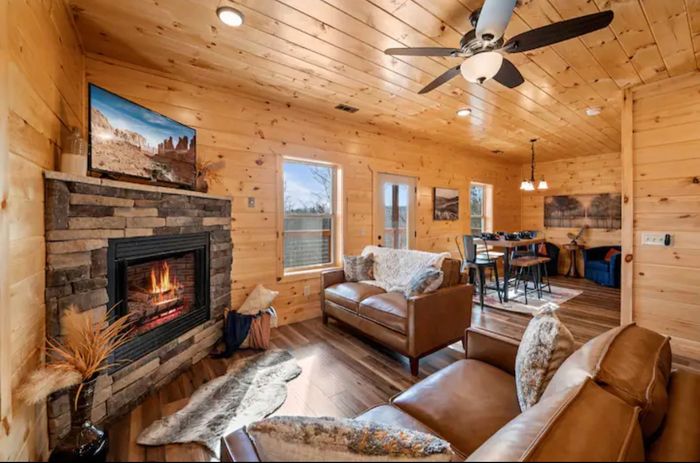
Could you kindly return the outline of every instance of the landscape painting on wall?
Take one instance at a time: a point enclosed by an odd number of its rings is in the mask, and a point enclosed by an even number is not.
[[[434,220],[455,221],[459,219],[459,190],[455,189],[439,188],[434,188]]]
[[[193,129],[94,85],[90,83],[89,90],[90,112],[89,167],[90,171],[117,177],[135,177],[161,183],[174,184],[193,188],[196,176],[196,131]]]
[[[621,223],[622,205],[620,193],[608,193],[604,194],[559,196],[546,197],[544,204],[544,223],[546,228],[577,228],[585,226],[589,228],[608,229],[621,229]]]

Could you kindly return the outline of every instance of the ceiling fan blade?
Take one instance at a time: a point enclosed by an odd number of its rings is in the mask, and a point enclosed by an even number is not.
[[[512,62],[504,58],[501,68],[492,79],[509,88],[514,88],[524,83],[524,79],[522,75]]]
[[[385,50],[385,54],[395,56],[453,56],[461,50],[450,48],[443,48],[419,47],[417,48],[392,48]]]
[[[511,18],[516,4],[516,0],[486,0],[479,14],[479,18],[476,27],[476,36],[483,40],[490,41],[498,40],[502,37]]]
[[[612,21],[615,15],[611,10],[601,12],[566,20],[528,31],[518,35],[507,41],[503,49],[510,53],[524,52],[553,44],[577,37],[607,27]]]
[[[419,94],[423,94],[427,93],[431,91],[455,77],[460,74],[460,66],[453,68],[448,70],[434,80],[420,91]]]

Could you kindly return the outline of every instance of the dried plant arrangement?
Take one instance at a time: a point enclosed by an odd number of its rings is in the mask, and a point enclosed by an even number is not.
[[[207,192],[209,187],[214,184],[219,184],[222,180],[222,175],[218,172],[224,165],[224,161],[211,161],[198,159],[196,163],[196,189],[201,192]]]
[[[102,372],[114,366],[108,362],[114,351],[128,341],[131,333],[130,327],[132,323],[127,315],[110,322],[111,311],[105,313],[97,319],[88,312],[81,312],[72,305],[64,313],[61,318],[63,333],[60,339],[48,339],[48,361],[45,367],[32,373],[20,391],[20,396],[27,404],[35,404],[44,400],[52,393],[78,385],[77,399],[84,384],[94,379]]]

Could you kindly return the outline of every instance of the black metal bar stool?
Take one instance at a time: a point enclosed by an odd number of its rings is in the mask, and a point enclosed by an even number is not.
[[[492,257],[489,254],[488,247],[485,248],[485,252],[477,254],[476,242],[477,238],[471,235],[463,235],[464,257],[463,270],[469,269],[470,281],[474,283],[473,271],[475,272],[479,283],[478,287],[479,291],[481,308],[483,309],[484,305],[484,295],[485,289],[496,289],[499,300],[502,304],[502,298],[498,272],[498,261],[502,256]],[[496,285],[495,287],[487,287],[485,281],[485,269],[490,268],[494,272]]]
[[[533,256],[525,256],[516,258],[511,261],[511,266],[517,269],[516,281],[515,286],[516,293],[521,282],[524,284],[524,296],[525,304],[528,305],[528,293],[529,289],[528,282],[533,281],[533,288],[538,298],[542,297],[540,262],[540,258]]]

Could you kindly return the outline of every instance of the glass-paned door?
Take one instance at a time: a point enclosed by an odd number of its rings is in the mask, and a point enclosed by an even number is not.
[[[375,216],[377,243],[381,246],[399,249],[409,249],[413,247],[415,240],[415,226],[416,178],[385,174],[379,174],[376,192],[377,202]]]

